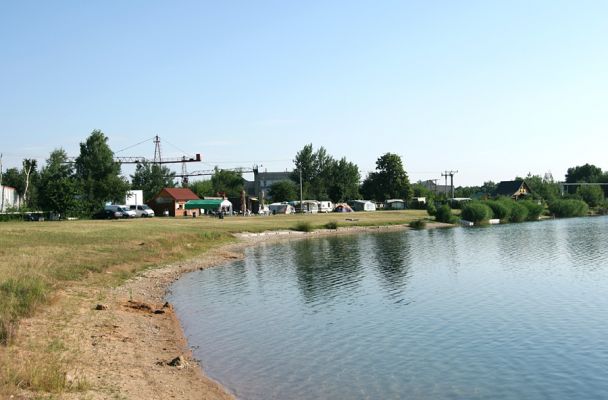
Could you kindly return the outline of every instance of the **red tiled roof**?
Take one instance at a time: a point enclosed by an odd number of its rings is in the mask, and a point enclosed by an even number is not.
[[[177,201],[197,200],[200,198],[193,192],[187,188],[166,188],[162,190],[167,193]]]

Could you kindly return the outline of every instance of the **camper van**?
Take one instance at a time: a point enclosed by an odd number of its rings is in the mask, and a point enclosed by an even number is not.
[[[318,212],[325,213],[333,212],[334,208],[334,206],[332,202],[330,201],[321,201],[319,202],[318,203]]]

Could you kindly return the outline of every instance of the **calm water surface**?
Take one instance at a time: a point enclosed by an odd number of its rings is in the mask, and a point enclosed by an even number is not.
[[[599,217],[497,226],[479,229],[454,229],[385,233],[311,239],[247,249],[246,259],[226,266],[192,273],[175,282],[169,300],[175,305],[189,340],[206,373],[226,386],[241,399],[608,399],[608,217]]]

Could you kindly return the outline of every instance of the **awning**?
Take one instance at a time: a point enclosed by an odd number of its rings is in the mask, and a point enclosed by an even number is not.
[[[194,209],[203,209],[209,211],[218,211],[223,201],[224,200],[218,199],[209,199],[205,200],[191,200],[185,203],[185,210]]]

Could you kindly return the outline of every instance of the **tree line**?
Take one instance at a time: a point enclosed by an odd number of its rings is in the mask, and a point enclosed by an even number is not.
[[[80,145],[80,155],[71,163],[64,149],[57,149],[52,152],[44,165],[40,167],[35,159],[23,159],[22,168],[10,168],[2,174],[2,185],[14,186],[23,199],[23,209],[48,211],[64,215],[87,216],[99,210],[108,202],[122,202],[130,188],[144,190],[144,201],[149,201],[163,188],[176,186],[175,174],[165,166],[144,162],[137,164],[130,182],[121,175],[121,165],[114,160],[114,155],[108,144],[108,138],[99,130],[94,130]],[[388,199],[402,199],[408,202],[413,198],[424,197],[431,202],[446,195],[434,193],[420,182],[411,184],[402,159],[399,155],[390,152],[382,155],[376,160],[376,169],[363,178],[358,166],[344,157],[337,159],[330,155],[324,147],[314,149],[312,144],[307,144],[293,157],[294,169],[287,179],[273,184],[267,196],[273,201],[288,201],[300,198],[300,181],[302,185],[302,194],[305,199],[330,200],[336,203],[350,200],[365,199],[381,202]],[[209,180],[196,181],[186,185],[200,196],[215,196],[219,194],[231,197],[240,195],[246,184],[241,172],[225,170],[216,167],[213,174]],[[532,190],[533,198],[550,202],[563,197],[558,183],[537,175],[528,174],[524,179]],[[608,172],[594,165],[586,164],[567,169],[566,183],[608,183]],[[582,185],[570,188],[564,197],[582,200],[591,207],[607,207],[604,190],[600,186]],[[455,197],[472,197],[481,193],[490,196],[496,188],[496,183],[489,181],[480,186],[459,187],[455,188]]]

